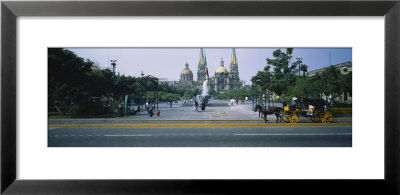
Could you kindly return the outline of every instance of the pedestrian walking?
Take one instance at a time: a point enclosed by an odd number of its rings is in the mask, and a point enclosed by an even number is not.
[[[170,102],[170,108],[172,108],[172,104],[173,100],[168,101]]]
[[[234,101],[233,97],[230,101],[231,105],[232,107],[234,103]]]
[[[198,111],[199,104],[197,100],[195,102],[195,110]]]
[[[149,115],[151,118],[154,114],[154,108],[156,107],[152,107],[149,111]]]
[[[149,103],[150,102],[146,101],[145,107],[147,111],[148,115],[149,114],[150,106],[149,107]]]
[[[206,106],[206,103],[203,101],[201,105],[201,110],[204,111]]]

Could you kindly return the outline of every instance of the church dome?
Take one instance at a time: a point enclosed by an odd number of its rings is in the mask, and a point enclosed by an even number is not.
[[[189,69],[185,69],[180,73],[184,75],[193,74],[191,70]]]
[[[217,70],[216,73],[227,73],[228,72],[226,68],[224,66],[224,62],[222,58],[221,57],[220,66]]]
[[[182,70],[181,75],[193,75],[192,71],[189,69],[188,64],[187,62],[185,65],[185,68]]]
[[[216,73],[227,73],[227,69],[223,66],[221,66],[217,69]]]

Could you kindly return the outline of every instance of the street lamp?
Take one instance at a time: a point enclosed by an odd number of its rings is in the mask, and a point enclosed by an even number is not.
[[[146,78],[146,87],[147,85],[147,81],[149,78],[151,82],[152,80],[153,87],[152,85],[153,94],[154,102],[154,106],[156,106],[157,111],[158,109],[158,83],[159,79],[158,78],[151,75],[147,75]]]
[[[115,69],[117,60],[109,60],[111,61],[111,65],[113,68],[113,72],[115,75]]]
[[[297,76],[300,76],[300,66],[302,62],[302,58],[296,58],[297,60],[298,65],[299,75]]]

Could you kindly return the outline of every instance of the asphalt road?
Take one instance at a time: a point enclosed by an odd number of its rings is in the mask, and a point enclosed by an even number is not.
[[[159,104],[160,116],[148,117],[146,110],[135,115],[131,115],[123,117],[105,118],[79,118],[71,119],[65,118],[49,119],[48,147],[352,147],[352,117],[334,118],[333,124],[326,124],[312,123],[309,119],[301,118],[297,124],[281,123],[275,123],[276,117],[269,114],[267,124],[260,118],[258,113],[253,111],[251,102],[244,103],[232,106],[216,107],[208,106],[205,111],[195,112],[191,106],[183,106],[179,103],[175,104],[170,109],[169,104]],[[214,102],[219,104],[225,102],[216,100]]]
[[[48,147],[352,147],[352,129],[351,125],[345,125],[343,126],[275,126],[235,127],[179,127],[175,128],[171,127],[152,127],[130,128],[108,127],[49,127]]]

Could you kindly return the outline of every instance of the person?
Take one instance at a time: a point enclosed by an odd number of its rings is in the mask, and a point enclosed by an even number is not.
[[[196,102],[193,102],[193,111],[195,111],[196,107]]]
[[[308,116],[312,116],[315,108],[314,106],[310,104],[309,107],[307,114]]]
[[[152,107],[149,111],[149,115],[151,118],[154,114],[154,107]]]
[[[206,106],[205,101],[203,101],[201,105],[201,110],[204,111]]]
[[[296,102],[297,98],[295,97],[293,97],[291,103],[292,105],[296,105]]]
[[[145,107],[147,111],[148,115],[149,114],[150,106],[149,108],[149,103],[150,102],[146,101]]]
[[[239,100],[240,99],[236,98],[236,104],[238,105]]]
[[[172,108],[172,104],[173,100],[170,100],[170,108]]]
[[[123,117],[124,113],[123,112],[123,108],[122,104],[119,104],[119,109],[118,110],[120,117]]]
[[[293,111],[296,109],[297,101],[296,103],[297,98],[295,97],[293,97],[291,103],[290,110]]]
[[[234,103],[234,101],[233,97],[230,102],[231,104],[232,107]]]
[[[199,104],[197,100],[195,102],[195,110],[198,111],[198,108]]]
[[[160,115],[160,110],[158,110],[156,115],[157,115],[158,118]]]

